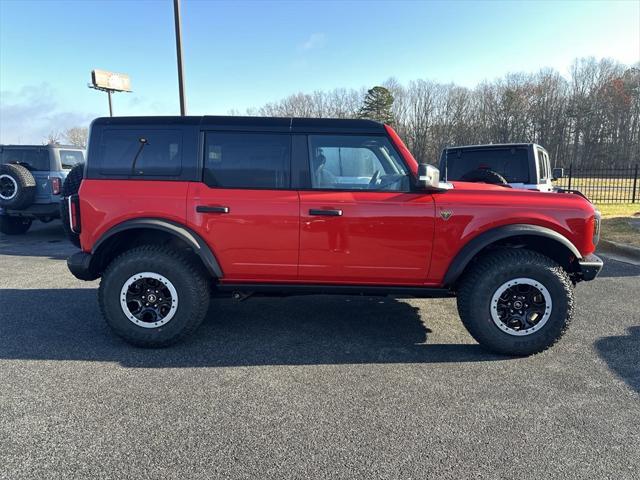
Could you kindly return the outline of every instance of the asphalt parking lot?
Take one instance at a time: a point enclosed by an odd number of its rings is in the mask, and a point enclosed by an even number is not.
[[[454,300],[399,300],[388,298],[308,297],[215,302],[203,327],[188,342],[163,350],[135,349],[112,336],[99,314],[96,295],[97,282],[79,282],[67,271],[64,259],[74,248],[65,241],[58,223],[40,225],[22,237],[0,236],[0,478],[278,478],[520,478],[637,478],[640,470],[640,267],[609,259],[599,279],[577,286],[578,313],[567,335],[551,350],[530,358],[500,357],[485,352],[467,335],[456,314]]]

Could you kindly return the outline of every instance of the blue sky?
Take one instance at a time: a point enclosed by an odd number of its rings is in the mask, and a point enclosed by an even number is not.
[[[232,108],[241,112],[296,92],[339,87],[370,87],[392,76],[404,83],[419,77],[469,86],[516,71],[532,72],[548,66],[565,73],[574,58],[583,56],[610,57],[627,64],[640,61],[640,1],[499,1],[483,2],[393,1],[226,1],[182,0],[183,34],[188,114],[227,114]],[[114,95],[114,108],[117,115],[178,114],[172,0],[43,0],[0,0],[0,142],[40,142],[47,132],[89,122],[92,117],[108,114],[106,94],[87,89],[91,69],[98,68],[130,74],[134,93]]]

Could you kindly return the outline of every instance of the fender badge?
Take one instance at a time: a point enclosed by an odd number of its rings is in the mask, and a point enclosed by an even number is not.
[[[446,221],[447,220],[452,216],[453,212],[450,210],[441,210],[440,213],[441,218]]]

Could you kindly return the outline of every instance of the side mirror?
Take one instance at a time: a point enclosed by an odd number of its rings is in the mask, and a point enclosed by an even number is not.
[[[564,169],[562,168],[554,168],[552,172],[552,180],[554,180],[554,181],[559,179],[564,178]]]
[[[439,184],[440,172],[438,168],[428,164],[418,164],[418,177],[416,182],[418,187],[424,189],[439,189]]]

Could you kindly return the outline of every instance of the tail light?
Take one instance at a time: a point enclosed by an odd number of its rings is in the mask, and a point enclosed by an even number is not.
[[[55,196],[56,195],[60,194],[61,188],[61,179],[57,177],[53,177],[52,179],[51,177],[52,192]]]
[[[69,196],[67,200],[68,204],[69,216],[69,224],[71,231],[77,234],[81,233],[80,212],[79,196],[77,194]]]

